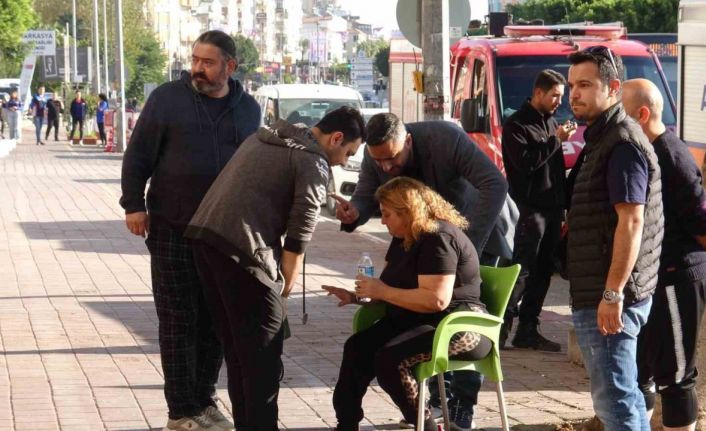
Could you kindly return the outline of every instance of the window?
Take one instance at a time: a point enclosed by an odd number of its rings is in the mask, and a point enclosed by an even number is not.
[[[458,119],[460,118],[461,105],[466,96],[466,85],[470,78],[469,73],[470,68],[468,64],[472,62],[471,58],[459,59],[462,64],[461,70],[456,75],[457,79],[454,88],[453,102],[451,114],[453,118]]]
[[[488,90],[487,76],[486,75],[487,69],[485,64],[481,59],[476,59],[474,64],[473,77],[473,83],[471,91],[471,98],[478,100],[478,112],[483,114],[485,119],[485,123],[486,130],[490,131],[490,114]]]

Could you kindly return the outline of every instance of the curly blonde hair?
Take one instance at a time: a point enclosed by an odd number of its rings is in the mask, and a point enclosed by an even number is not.
[[[448,202],[430,188],[417,180],[407,177],[396,177],[379,187],[375,194],[376,199],[382,204],[388,207],[407,220],[411,234],[404,238],[404,246],[407,251],[419,238],[421,234],[438,231],[438,220],[446,221],[464,230],[468,228],[469,224],[468,220],[464,217]]]

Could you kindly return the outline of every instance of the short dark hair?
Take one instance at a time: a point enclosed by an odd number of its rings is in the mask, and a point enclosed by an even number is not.
[[[349,106],[342,106],[327,113],[315,126],[323,133],[328,134],[335,132],[342,132],[344,136],[344,142],[349,142],[359,139],[366,140],[365,122],[362,116],[358,110]]]
[[[617,79],[623,82],[624,72],[624,66],[621,58],[618,54],[606,47],[602,46],[594,46],[573,53],[568,56],[569,62],[573,65],[577,65],[586,62],[593,62],[598,68],[599,72],[599,76],[604,85],[608,85],[612,79]]]
[[[99,96],[98,97],[103,101],[107,101],[107,96],[105,94],[101,93],[97,95]]]
[[[193,44],[194,47],[197,43],[210,44],[219,48],[226,62],[230,60],[236,59],[237,53],[236,47],[233,38],[224,32],[219,30],[213,30],[202,33]]]
[[[538,74],[535,80],[533,88],[535,89],[538,88],[545,92],[551,90],[554,86],[559,85],[566,85],[566,80],[564,76],[560,73],[554,70],[550,69],[545,69]]]
[[[373,146],[378,146],[392,139],[400,138],[400,135],[406,132],[406,129],[401,119],[392,113],[380,113],[373,116],[368,120],[367,131],[368,139],[366,145]]]

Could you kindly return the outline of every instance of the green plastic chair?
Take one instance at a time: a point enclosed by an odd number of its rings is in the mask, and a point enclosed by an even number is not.
[[[423,428],[426,394],[426,380],[437,374],[446,431],[450,430],[450,424],[443,379],[443,373],[447,371],[464,370],[474,370],[484,375],[490,380],[495,382],[503,430],[509,431],[504,395],[502,387],[503,374],[501,368],[498,344],[499,336],[505,310],[520,270],[520,265],[500,268],[481,266],[480,270],[482,282],[481,298],[489,314],[473,312],[457,312],[449,314],[441,321],[436,330],[432,350],[432,358],[428,361],[420,364],[414,369],[419,385],[419,406],[417,422],[419,431]],[[493,348],[485,358],[478,361],[449,360],[448,355],[448,346],[454,333],[471,331],[487,336],[493,343]],[[353,331],[357,332],[371,326],[385,314],[385,303],[376,303],[358,308],[353,320]]]

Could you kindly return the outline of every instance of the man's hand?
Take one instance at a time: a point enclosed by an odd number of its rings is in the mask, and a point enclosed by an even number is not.
[[[335,194],[329,195],[334,198],[337,202],[336,211],[336,218],[344,224],[351,224],[357,221],[359,217],[359,213],[357,209],[347,200],[342,197]]]
[[[576,123],[570,122],[572,121],[568,121],[562,125],[557,128],[555,134],[562,143],[571,138],[577,129]]]
[[[322,289],[327,291],[329,296],[332,295],[336,296],[340,301],[338,304],[339,307],[344,306],[349,304],[353,304],[357,303],[357,299],[354,293],[345,289],[333,286],[326,285],[322,285]]]
[[[597,326],[602,335],[613,335],[622,331],[623,327],[622,317],[623,303],[622,301],[613,304],[609,304],[602,300],[601,299],[597,312]]]
[[[132,234],[144,237],[149,233],[149,217],[146,212],[136,212],[134,213],[126,214],[126,224],[128,229]]]

